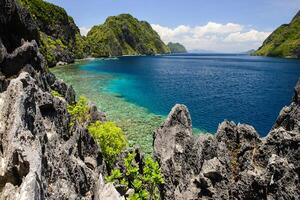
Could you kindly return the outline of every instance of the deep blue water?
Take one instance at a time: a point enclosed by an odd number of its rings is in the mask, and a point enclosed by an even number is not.
[[[85,70],[97,73],[110,73],[118,77],[109,84],[107,89],[112,92],[118,93],[128,101],[147,108],[152,112],[161,115],[167,115],[172,107],[177,103],[181,103],[187,105],[192,117],[193,126],[214,133],[221,122],[225,119],[232,120],[236,122],[247,123],[253,125],[261,136],[265,136],[269,131],[277,117],[282,107],[290,103],[293,93],[293,89],[300,75],[300,60],[258,57],[253,57],[245,55],[211,54],[188,54],[181,55],[146,57],[124,57],[114,60],[99,60],[93,61],[80,67],[81,70]]]

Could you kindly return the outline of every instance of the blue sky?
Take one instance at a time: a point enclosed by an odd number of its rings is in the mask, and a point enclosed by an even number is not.
[[[241,51],[258,47],[268,34],[281,24],[288,23],[300,8],[300,0],[197,0],[105,0],[47,0],[65,8],[69,14],[73,17],[78,26],[87,31],[93,25],[103,23],[108,16],[116,15],[122,13],[129,13],[141,20],[145,20],[154,26],[165,42],[172,40],[178,40],[186,45],[190,50],[195,49],[204,49],[213,51],[228,52]]]

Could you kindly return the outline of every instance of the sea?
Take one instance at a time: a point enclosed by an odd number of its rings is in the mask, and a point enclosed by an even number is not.
[[[233,121],[237,123],[246,123],[252,125],[262,137],[266,136],[272,127],[280,111],[284,106],[289,105],[292,99],[294,87],[300,75],[300,60],[252,56],[241,54],[174,54],[172,55],[144,56],[127,56],[114,58],[82,60],[71,65],[57,67],[50,70],[59,78],[62,79],[68,84],[72,85],[79,96],[85,96],[95,103],[101,111],[106,113],[108,120],[116,122],[126,133],[131,146],[140,145],[145,152],[152,152],[153,131],[159,127],[175,104],[183,104],[187,106],[191,115],[195,135],[208,133],[215,134],[220,123],[225,120]]]

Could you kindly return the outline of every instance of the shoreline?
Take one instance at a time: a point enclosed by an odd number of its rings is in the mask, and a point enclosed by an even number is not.
[[[146,154],[151,154],[153,150],[152,146],[153,140],[153,131],[160,127],[168,115],[159,115],[152,112],[146,108],[129,101],[120,94],[109,89],[111,82],[119,78],[111,74],[101,73],[102,72],[96,73],[84,72],[78,73],[77,68],[83,65],[79,62],[79,63],[51,68],[51,72],[55,74],[59,79],[63,79],[67,84],[72,85],[77,94],[77,98],[82,95],[87,97],[92,102],[102,111],[105,113],[109,121],[114,121],[121,128],[122,128],[128,138],[130,146],[139,145]],[[193,134],[196,135],[207,133],[199,129],[193,127]]]
[[[77,93],[78,97],[82,95],[87,97],[91,102],[95,103],[98,108],[105,113],[109,121],[114,121],[126,134],[130,146],[134,146],[139,145],[146,154],[151,154],[153,150],[152,145],[153,139],[152,132],[162,124],[166,117],[167,116],[160,116],[150,112],[150,111],[133,103],[127,101],[122,97],[115,93],[109,92],[105,89],[108,87],[110,81],[114,80],[113,75],[99,73],[95,74],[89,73],[84,74],[84,78],[80,76],[83,74],[69,72],[79,66],[62,66],[56,68],[52,68],[51,72],[55,74],[59,79],[63,79],[66,83],[72,85]],[[79,64],[72,64],[75,65],[81,65]]]

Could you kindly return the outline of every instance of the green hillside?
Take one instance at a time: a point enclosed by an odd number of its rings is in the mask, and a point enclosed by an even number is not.
[[[41,41],[40,48],[42,53],[45,57],[47,61],[49,66],[54,66],[57,62],[61,61],[69,63],[69,62],[73,62],[75,58],[84,58],[84,51],[81,47],[83,46],[84,40],[80,35],[79,29],[74,22],[73,18],[68,15],[64,9],[60,7],[42,0],[18,0],[19,4],[28,9],[30,13],[33,17],[35,21],[39,28]]]
[[[92,56],[97,57],[122,56],[120,55],[149,55],[169,53],[170,51],[168,47],[163,43],[159,36],[152,28],[149,23],[144,21],[140,21],[128,14],[121,14],[121,15],[109,17],[106,20],[104,24],[93,27],[87,35],[87,39],[90,46]]]
[[[279,57],[283,57],[300,58],[300,11],[299,11],[289,24],[286,24],[282,25],[278,28],[265,40],[263,44],[254,54],[255,55],[268,56]]]
[[[171,53],[186,53],[187,51],[186,49],[183,45],[179,43],[174,43],[170,42],[169,41],[168,46],[170,49]]]

